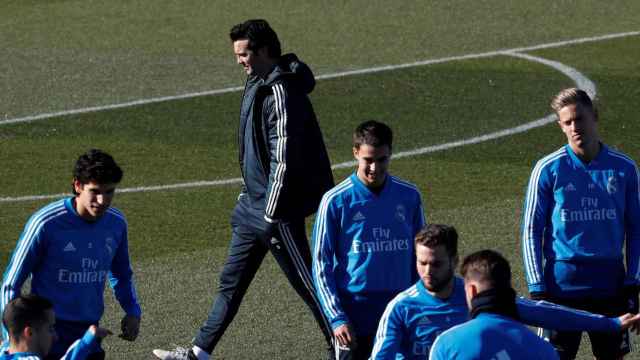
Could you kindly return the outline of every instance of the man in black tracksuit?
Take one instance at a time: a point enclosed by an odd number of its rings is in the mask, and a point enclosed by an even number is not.
[[[310,274],[311,258],[305,227],[305,218],[317,210],[322,195],[334,185],[330,164],[323,140],[308,94],[314,89],[315,81],[311,70],[293,54],[281,55],[279,41],[276,34],[265,20],[249,20],[233,27],[230,34],[237,62],[243,66],[248,76],[241,104],[239,134],[239,158],[244,184],[231,218],[232,234],[228,257],[221,273],[217,296],[207,319],[195,338],[192,350],[179,348],[174,351],[154,350],[156,356],[163,360],[186,359],[208,359],[214,348],[235,315],[246,291],[267,252],[271,251],[293,287],[311,309],[330,346],[332,330],[322,313],[315,295]]]

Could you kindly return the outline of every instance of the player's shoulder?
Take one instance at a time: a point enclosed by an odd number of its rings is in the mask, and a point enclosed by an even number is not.
[[[352,189],[355,187],[350,176],[342,181],[326,192],[323,196],[320,207],[326,206],[329,204],[335,204],[352,195]]]
[[[567,149],[567,145],[561,147],[552,153],[548,154],[537,161],[534,167],[534,171],[539,171],[543,169],[548,168],[556,164],[564,158],[569,156]]]
[[[117,208],[113,207],[109,207],[107,210],[106,215],[110,217],[113,222],[114,220],[114,222],[122,225],[127,226],[127,221],[125,216],[123,212]]]
[[[465,343],[461,338],[465,337],[465,333],[473,321],[469,321],[456,325],[455,325],[439,334],[432,345],[431,350],[432,355],[438,354],[440,355],[448,353],[451,349],[461,345]]]
[[[421,196],[419,188],[414,184],[410,182],[393,175],[389,175],[389,179],[394,197],[397,196],[402,196],[419,200]]]
[[[603,151],[605,151],[609,162],[610,161],[619,165],[617,166],[636,168],[636,163],[631,157],[624,153],[616,149],[604,145]]]
[[[66,199],[61,199],[46,205],[33,213],[28,222],[28,226],[32,226],[36,225],[38,226],[46,224],[59,217],[66,215],[70,213],[65,205]]]
[[[418,299],[420,294],[417,284],[415,284],[402,291],[395,296],[389,304],[388,306],[394,307],[395,306],[403,306],[413,301],[413,300]]]

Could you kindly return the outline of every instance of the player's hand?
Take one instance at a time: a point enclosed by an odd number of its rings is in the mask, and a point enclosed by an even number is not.
[[[132,315],[125,315],[121,322],[121,329],[122,333],[118,336],[123,339],[129,341],[134,341],[137,337],[139,333],[140,322],[140,318]]]
[[[99,327],[95,325],[91,325],[88,330],[96,337],[100,339],[103,339],[108,336],[113,335],[113,333],[109,330],[108,329]]]
[[[627,313],[617,318],[620,320],[621,324],[621,330],[623,331],[629,329],[633,332],[634,332],[638,335],[640,335],[640,314],[633,314]]]
[[[334,336],[340,346],[351,348],[355,343],[355,335],[349,324],[344,324],[334,329]]]

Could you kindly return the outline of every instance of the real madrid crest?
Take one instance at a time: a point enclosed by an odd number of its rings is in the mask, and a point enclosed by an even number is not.
[[[113,240],[115,240],[111,237],[107,237],[105,241],[105,246],[107,249],[110,255],[114,254],[113,253]]]
[[[400,204],[396,206],[395,218],[400,222],[406,222],[406,211],[405,207],[401,204]]]
[[[608,179],[606,188],[608,193],[611,194],[613,194],[617,192],[617,181],[615,176],[610,176]]]

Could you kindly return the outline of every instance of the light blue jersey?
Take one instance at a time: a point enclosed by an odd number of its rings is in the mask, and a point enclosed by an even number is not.
[[[67,198],[52,203],[37,211],[28,221],[20,237],[5,273],[1,289],[0,310],[4,310],[5,306],[20,293],[21,288],[27,277],[31,276],[31,292],[48,299],[54,304],[55,319],[85,323],[98,323],[104,311],[103,295],[105,280],[108,279],[116,297],[124,311],[128,314],[139,317],[142,312],[137,301],[128,252],[127,223],[122,213],[115,208],[111,208],[95,222],[87,222],[79,216],[73,206],[73,198]],[[5,328],[2,336],[7,340]]]
[[[98,347],[98,341],[94,334],[87,330],[83,337],[74,342],[61,360],[83,360],[87,358],[89,354],[91,354],[94,349]],[[0,355],[0,360],[40,360],[42,359],[38,354],[31,352],[22,352],[11,354],[4,350]]]
[[[419,192],[415,186],[390,175],[386,179],[383,189],[378,195],[371,192],[355,173],[324,195],[319,208],[313,232],[314,245],[313,252],[313,274],[316,290],[324,312],[334,329],[347,322],[352,325],[357,335],[374,335],[378,320],[386,305],[396,294],[414,283],[417,278],[413,238],[425,223],[424,215]]]
[[[421,281],[398,295],[388,305],[380,321],[371,357],[372,360],[414,359],[425,359],[437,336],[446,330],[469,320],[463,280],[455,277],[453,293],[446,299],[441,299],[429,294]],[[621,331],[619,320],[568,308],[543,301],[533,301],[517,296],[516,301],[517,310],[521,321],[529,325],[569,331],[583,330],[609,332]]]
[[[476,318],[465,323],[451,328],[438,336],[433,345],[429,356],[429,360],[469,360],[484,359],[507,360],[553,360],[559,358],[552,345],[540,338],[522,324],[508,317],[491,313],[480,313]]]
[[[638,167],[629,157],[602,144],[599,154],[588,165],[581,161],[568,145],[538,161],[533,170],[529,183],[523,211],[522,228],[522,249],[529,292],[546,292],[554,296],[568,298],[591,297],[608,297],[617,295],[623,285],[636,285],[640,283],[640,202]],[[626,273],[623,253],[626,238]]]

